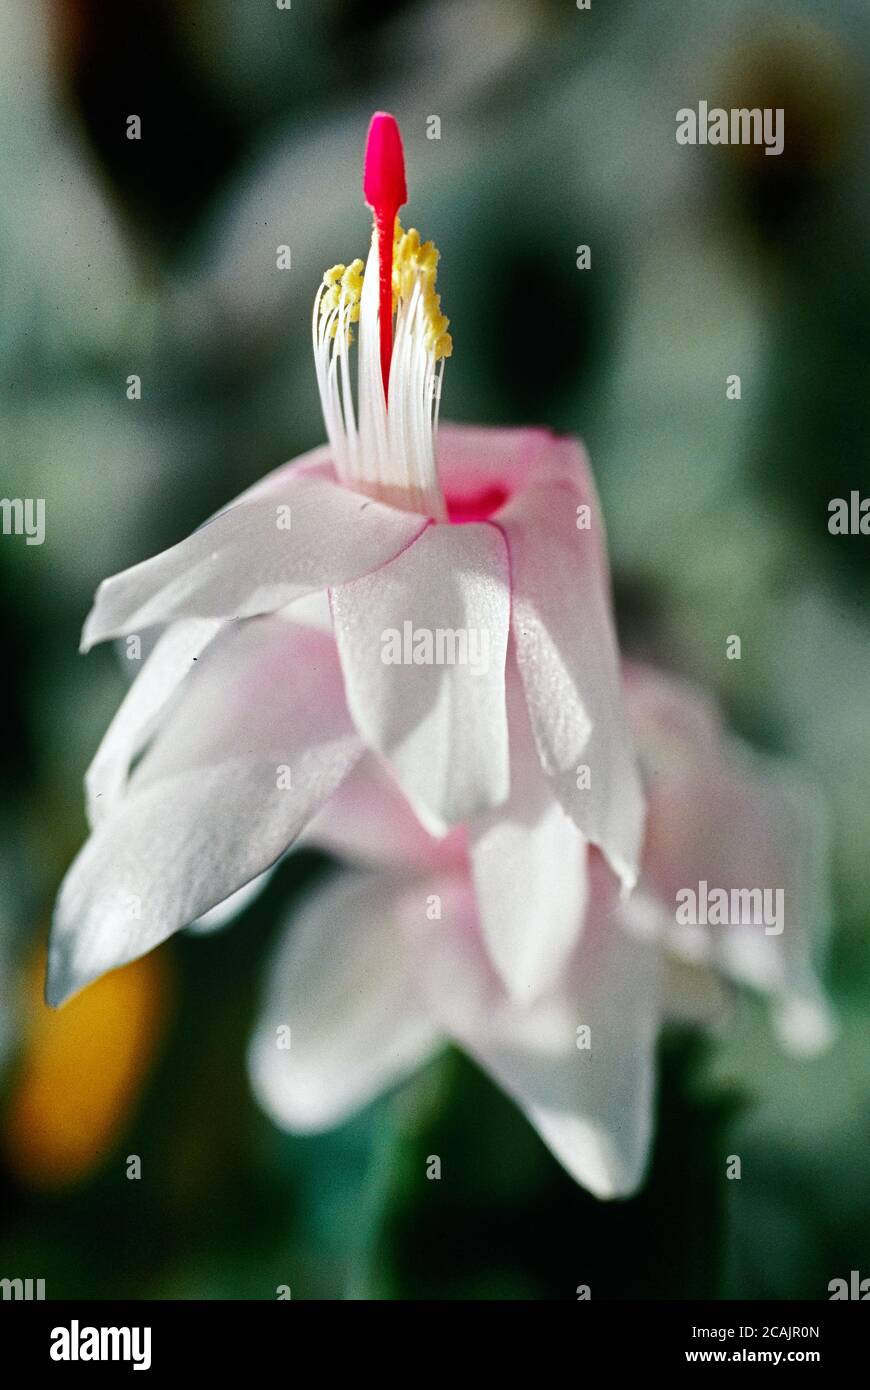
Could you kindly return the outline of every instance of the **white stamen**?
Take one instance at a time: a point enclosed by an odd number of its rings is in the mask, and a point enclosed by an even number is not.
[[[378,250],[374,235],[359,293],[359,263],[329,271],[315,298],[312,331],[318,387],[326,428],[339,476],[344,483],[394,506],[446,521],[447,513],[437,474],[435,446],[444,358],[450,350],[434,291],[434,260],[427,271],[412,254],[401,260],[389,385],[389,409],[385,404],[380,361]],[[355,417],[348,356],[357,305],[359,322],[358,429]]]

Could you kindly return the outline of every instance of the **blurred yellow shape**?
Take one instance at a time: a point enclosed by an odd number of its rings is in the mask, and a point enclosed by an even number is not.
[[[164,1030],[169,981],[165,952],[155,952],[99,979],[58,1011],[52,1010],[42,1000],[46,956],[41,951],[27,978],[27,1018],[20,1066],[5,1118],[3,1140],[8,1161],[15,1175],[32,1187],[53,1188],[71,1185],[85,1177],[104,1159],[130,1119]]]

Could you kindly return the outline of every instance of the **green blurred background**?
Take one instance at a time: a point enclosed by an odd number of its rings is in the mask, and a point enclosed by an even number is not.
[[[3,496],[46,498],[45,545],[0,537],[5,748],[0,813],[0,1276],[45,1277],[49,1297],[273,1298],[280,1284],[300,1298],[571,1298],[581,1282],[598,1298],[826,1298],[829,1279],[869,1273],[870,847],[870,538],[829,535],[827,501],[870,486],[869,9],[865,0],[595,0],[585,13],[571,0],[293,0],[289,12],[263,0],[5,0],[0,11],[0,433]],[[253,1106],[244,1053],[270,941],[328,863],[310,853],[286,860],[262,897],[231,929],[207,938],[184,934],[51,1017],[39,1001],[40,960],[57,883],[86,833],[80,779],[125,685],[112,651],[77,656],[78,633],[98,580],[175,541],[249,482],[323,438],[310,351],[310,305],[323,268],[365,252],[369,232],[359,168],[368,118],[375,108],[394,110],[404,130],[411,196],[406,218],[440,245],[443,299],[455,339],[441,407],[448,420],[546,424],[585,437],[605,504],[625,649],[700,679],[717,692],[734,727],[759,746],[800,759],[832,806],[835,913],[828,981],[843,1027],[833,1052],[812,1064],[782,1057],[756,1001],[740,1000],[730,1030],[714,1040],[674,1032],[663,1040],[657,1147],[650,1181],[636,1200],[603,1206],[572,1184],[509,1102],[467,1060],[453,1053],[341,1130],[319,1138],[285,1138]],[[676,145],[675,111],[704,99],[712,105],[785,108],[785,152]],[[441,1183],[423,1180],[427,1154],[446,1159]],[[725,1181],[725,1155],[742,1155],[743,1181]],[[741,635],[742,661],[725,660],[725,638]],[[742,400],[725,400],[728,374],[741,374]],[[142,141],[125,138],[128,115],[141,116]],[[592,269],[576,269],[577,245],[592,247]],[[291,246],[292,270],[275,268],[279,244]],[[142,400],[127,400],[129,374],[142,376]],[[430,115],[441,117],[441,140],[425,137]],[[142,1157],[142,1179],[126,1178],[132,1154]]]

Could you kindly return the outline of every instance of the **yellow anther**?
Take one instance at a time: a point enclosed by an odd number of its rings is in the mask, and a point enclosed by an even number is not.
[[[392,283],[394,312],[398,311],[401,302],[408,304],[417,285],[421,291],[424,322],[424,340],[427,351],[432,352],[436,361],[452,354],[452,340],[447,330],[450,321],[441,312],[440,297],[435,291],[439,253],[432,241],[421,242],[419,232],[414,228],[405,231],[396,217],[394,238]],[[335,338],[342,324],[347,333],[347,343],[354,341],[348,326],[359,321],[365,265],[361,259],[356,259],[347,265],[339,263],[324,272],[319,314],[323,320],[334,319],[326,331]]]
[[[399,258],[402,263],[410,263],[414,261],[420,249],[420,237],[419,233],[415,228],[411,228],[401,238],[399,244]]]
[[[452,354],[452,340],[446,331],[449,322],[440,311],[440,297],[435,292],[439,252],[432,241],[421,243],[419,233],[414,227],[405,232],[397,217],[395,228],[392,286],[394,310],[398,310],[400,300],[409,301],[416,285],[420,285],[423,296],[423,311],[426,319],[425,342],[427,349],[433,352],[437,361]]]
[[[421,272],[427,276],[431,276],[433,283],[437,273],[437,267],[440,254],[432,241],[428,241],[420,247],[417,257],[417,263]]]
[[[326,319],[342,306],[348,323],[354,323],[359,320],[364,266],[364,262],[359,257],[346,266],[340,262],[324,272],[323,281],[325,288],[320,301],[320,316]],[[343,314],[338,314],[328,330],[330,337],[336,337]],[[353,336],[348,331],[348,342],[353,342]]]
[[[364,262],[360,259],[356,259],[344,270],[341,280],[342,287],[346,294],[353,302],[357,302],[361,296],[363,283]]]

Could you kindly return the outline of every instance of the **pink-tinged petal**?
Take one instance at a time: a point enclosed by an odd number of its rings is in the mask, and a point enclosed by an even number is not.
[[[505,805],[478,818],[470,834],[470,855],[482,931],[494,964],[509,993],[519,1002],[529,1003],[555,983],[581,932],[587,897],[586,842],[552,792],[542,770],[530,728],[522,688],[513,663],[509,661],[507,679],[510,743],[511,788]]]
[[[211,619],[191,619],[174,624],[162,633],[127,693],[105,735],[85,777],[88,818],[92,827],[107,817],[124,793],[131,764],[144,747],[174,694],[221,626],[220,620]]]
[[[499,533],[488,524],[430,526],[399,558],[366,577],[332,590],[333,615],[349,705],[363,739],[389,759],[401,787],[436,834],[503,800],[508,792],[508,736],[505,710],[504,671],[510,612],[509,581],[505,545]],[[440,631],[458,634],[468,660],[414,664],[403,659],[414,654],[415,635],[426,634],[433,645]],[[463,649],[459,646],[441,652],[455,655]],[[397,655],[399,665],[383,660]]]
[[[177,545],[102,582],[82,635],[83,651],[105,639],[183,618],[243,618],[274,611],[303,596],[366,574],[392,559],[414,540],[428,523],[423,518],[391,508],[338,484],[324,468],[288,466],[272,474]]]
[[[323,808],[311,821],[300,839],[300,845],[311,845],[363,866],[414,869],[424,873],[466,866],[466,834],[463,827],[458,827],[444,837],[431,836],[400,789],[390,768],[378,754],[367,753],[360,760]]]
[[[442,423],[438,430],[437,451],[439,477],[450,514],[458,521],[480,519],[495,514],[513,494],[529,486],[539,469],[544,467],[556,441],[551,431],[541,428],[496,428]]]
[[[628,722],[636,744],[644,773],[648,776],[669,775],[681,767],[697,769],[701,760],[717,760],[724,735],[724,726],[717,706],[701,689],[671,674],[637,662],[628,662],[622,667]]]
[[[512,497],[495,521],[508,539],[513,593],[512,628],[532,724],[542,764],[561,802],[587,839],[600,847],[628,889],[636,882],[643,835],[644,801],[624,711],[618,655],[609,597],[604,536],[597,501],[582,449],[571,440],[552,441],[546,468],[539,464],[528,487]],[[589,518],[589,529],[577,526]]]
[[[50,948],[48,995],[57,1004],[102,973],[139,956],[223,900],[274,862],[344,777],[362,749],[346,712],[334,644],[328,636],[269,617],[227,627],[206,649],[175,708],[130,779],[127,795],[95,830],[67,874],[59,894]]]
[[[671,949],[685,959],[717,969],[735,981],[772,995],[775,1020],[785,1043],[797,1051],[816,1052],[832,1039],[833,1023],[815,972],[814,956],[827,929],[827,816],[816,791],[786,765],[753,755],[742,744],[725,736],[713,705],[687,684],[643,668],[632,668],[627,679],[628,705],[647,775],[649,790],[648,832],[644,858],[644,890],[659,905],[658,930]],[[683,890],[691,890],[700,902],[702,881],[711,890],[769,891],[768,906],[776,910],[776,894],[781,891],[782,921],[726,925],[681,923],[676,914]]]
[[[405,883],[380,875],[343,873],[311,898],[299,916],[289,923],[269,972],[265,1003],[249,1048],[249,1072],[259,1103],[282,1128],[295,1131],[315,1131],[335,1125],[428,1060],[442,1041],[417,986],[408,940],[396,921]]]
[[[653,945],[635,941],[615,925],[613,893],[598,864],[593,902],[582,938],[558,988],[525,1007],[511,1000],[501,991],[478,936],[469,925],[463,898],[446,898],[442,921],[416,930],[421,985],[429,994],[430,1006],[452,1038],[472,1056],[519,1105],[559,1161],[573,1177],[601,1199],[630,1195],[642,1181],[652,1136],[656,1038],[661,1014],[661,955]],[[588,1040],[578,1029],[589,1027],[588,1047],[577,1045]]]

